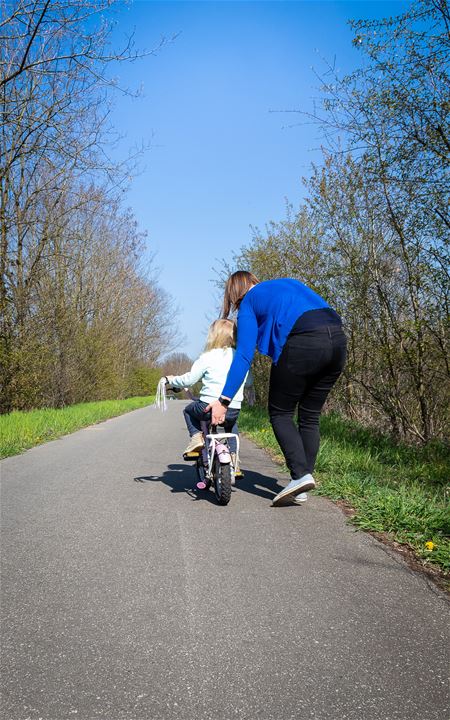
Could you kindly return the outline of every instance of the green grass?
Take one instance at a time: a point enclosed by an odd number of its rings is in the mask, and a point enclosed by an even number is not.
[[[361,529],[390,534],[390,538],[411,548],[424,564],[437,566],[445,572],[450,571],[450,509],[449,500],[450,456],[448,448],[439,443],[422,448],[397,445],[387,438],[334,415],[321,417],[321,445],[314,475],[319,482],[315,493],[348,503],[356,511],[349,521]],[[257,408],[243,408],[239,420],[240,429],[245,432],[259,445],[270,451],[279,462],[283,460],[265,411]],[[426,550],[426,542],[433,542],[433,550]]]
[[[17,411],[9,414],[0,416],[0,457],[3,458],[17,454],[37,445],[70,433],[79,429],[148,405],[154,400],[153,396],[134,397],[123,400],[109,400],[73,405],[60,409],[45,409],[22,412]]]

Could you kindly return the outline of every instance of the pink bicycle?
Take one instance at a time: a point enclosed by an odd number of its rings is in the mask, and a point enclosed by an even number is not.
[[[235,470],[229,447],[229,438],[236,438],[236,457],[238,457],[239,449],[239,436],[229,432],[217,432],[217,426],[210,425],[206,422],[201,423],[205,444],[196,458],[185,457],[186,460],[195,459],[198,480],[196,486],[197,490],[209,490],[213,485],[216,498],[220,505],[226,505],[230,502],[235,476]]]
[[[232,487],[235,482],[235,468],[229,446],[229,440],[234,437],[236,444],[236,452],[234,456],[237,460],[239,456],[239,435],[226,431],[226,426],[221,433],[217,431],[217,427],[206,421],[202,421],[201,428],[204,439],[204,446],[200,452],[190,453],[183,456],[186,461],[194,461],[196,465],[197,478],[196,489],[200,491],[208,490],[213,486],[216,498],[220,505],[227,505],[231,499]],[[194,398],[188,389],[184,390],[193,401]],[[169,388],[175,393],[182,392],[177,388]]]

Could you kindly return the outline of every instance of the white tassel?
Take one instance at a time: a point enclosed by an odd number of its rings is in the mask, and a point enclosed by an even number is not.
[[[159,380],[156,392],[155,402],[153,407],[160,410],[164,413],[167,409],[166,394],[166,378],[164,377]]]

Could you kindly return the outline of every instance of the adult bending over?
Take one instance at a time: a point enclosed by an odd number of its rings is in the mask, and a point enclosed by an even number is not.
[[[306,498],[305,493],[315,487],[313,472],[320,442],[319,418],[327,396],[344,368],[347,343],[340,316],[315,292],[297,280],[284,278],[260,282],[251,272],[237,271],[228,278],[224,294],[223,317],[227,318],[232,310],[237,311],[237,347],[220,398],[207,407],[212,410],[212,422],[218,424],[222,422],[228,406],[244,379],[250,367],[256,346],[260,352],[272,358],[268,406],[270,421],[293,480],[273,500],[274,506],[290,500],[300,502]],[[294,423],[293,415],[297,409],[298,425]]]

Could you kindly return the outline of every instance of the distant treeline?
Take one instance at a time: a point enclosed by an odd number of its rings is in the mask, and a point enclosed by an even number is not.
[[[449,10],[445,0],[428,0],[413,4],[407,14],[386,20],[353,23],[355,45],[365,55],[360,70],[342,79],[331,67],[322,79],[322,100],[316,112],[305,119],[317,123],[323,132],[323,165],[315,168],[306,183],[308,200],[297,210],[288,205],[286,219],[271,223],[262,231],[255,229],[251,243],[236,256],[233,268],[249,269],[262,279],[289,276],[299,278],[322,294],[343,316],[349,339],[348,364],[344,375],[330,403],[340,411],[367,424],[389,431],[396,438],[422,442],[444,437],[448,428],[449,386],[448,332],[449,328],[450,145]],[[255,361],[256,386],[261,404],[266,401],[268,363],[261,357]]]
[[[115,86],[109,65],[137,58],[131,44],[115,52],[111,46],[109,1],[69,0],[61,4],[44,0],[7,2],[1,4],[0,47],[0,99],[1,103],[0,162],[0,412],[37,407],[59,407],[75,402],[120,397],[152,390],[141,385],[144,375],[170,345],[170,300],[153,279],[152,261],[144,261],[144,242],[132,213],[123,207],[123,188],[132,169],[132,158],[121,164],[114,162],[108,154],[114,136],[108,122],[111,94]]]

